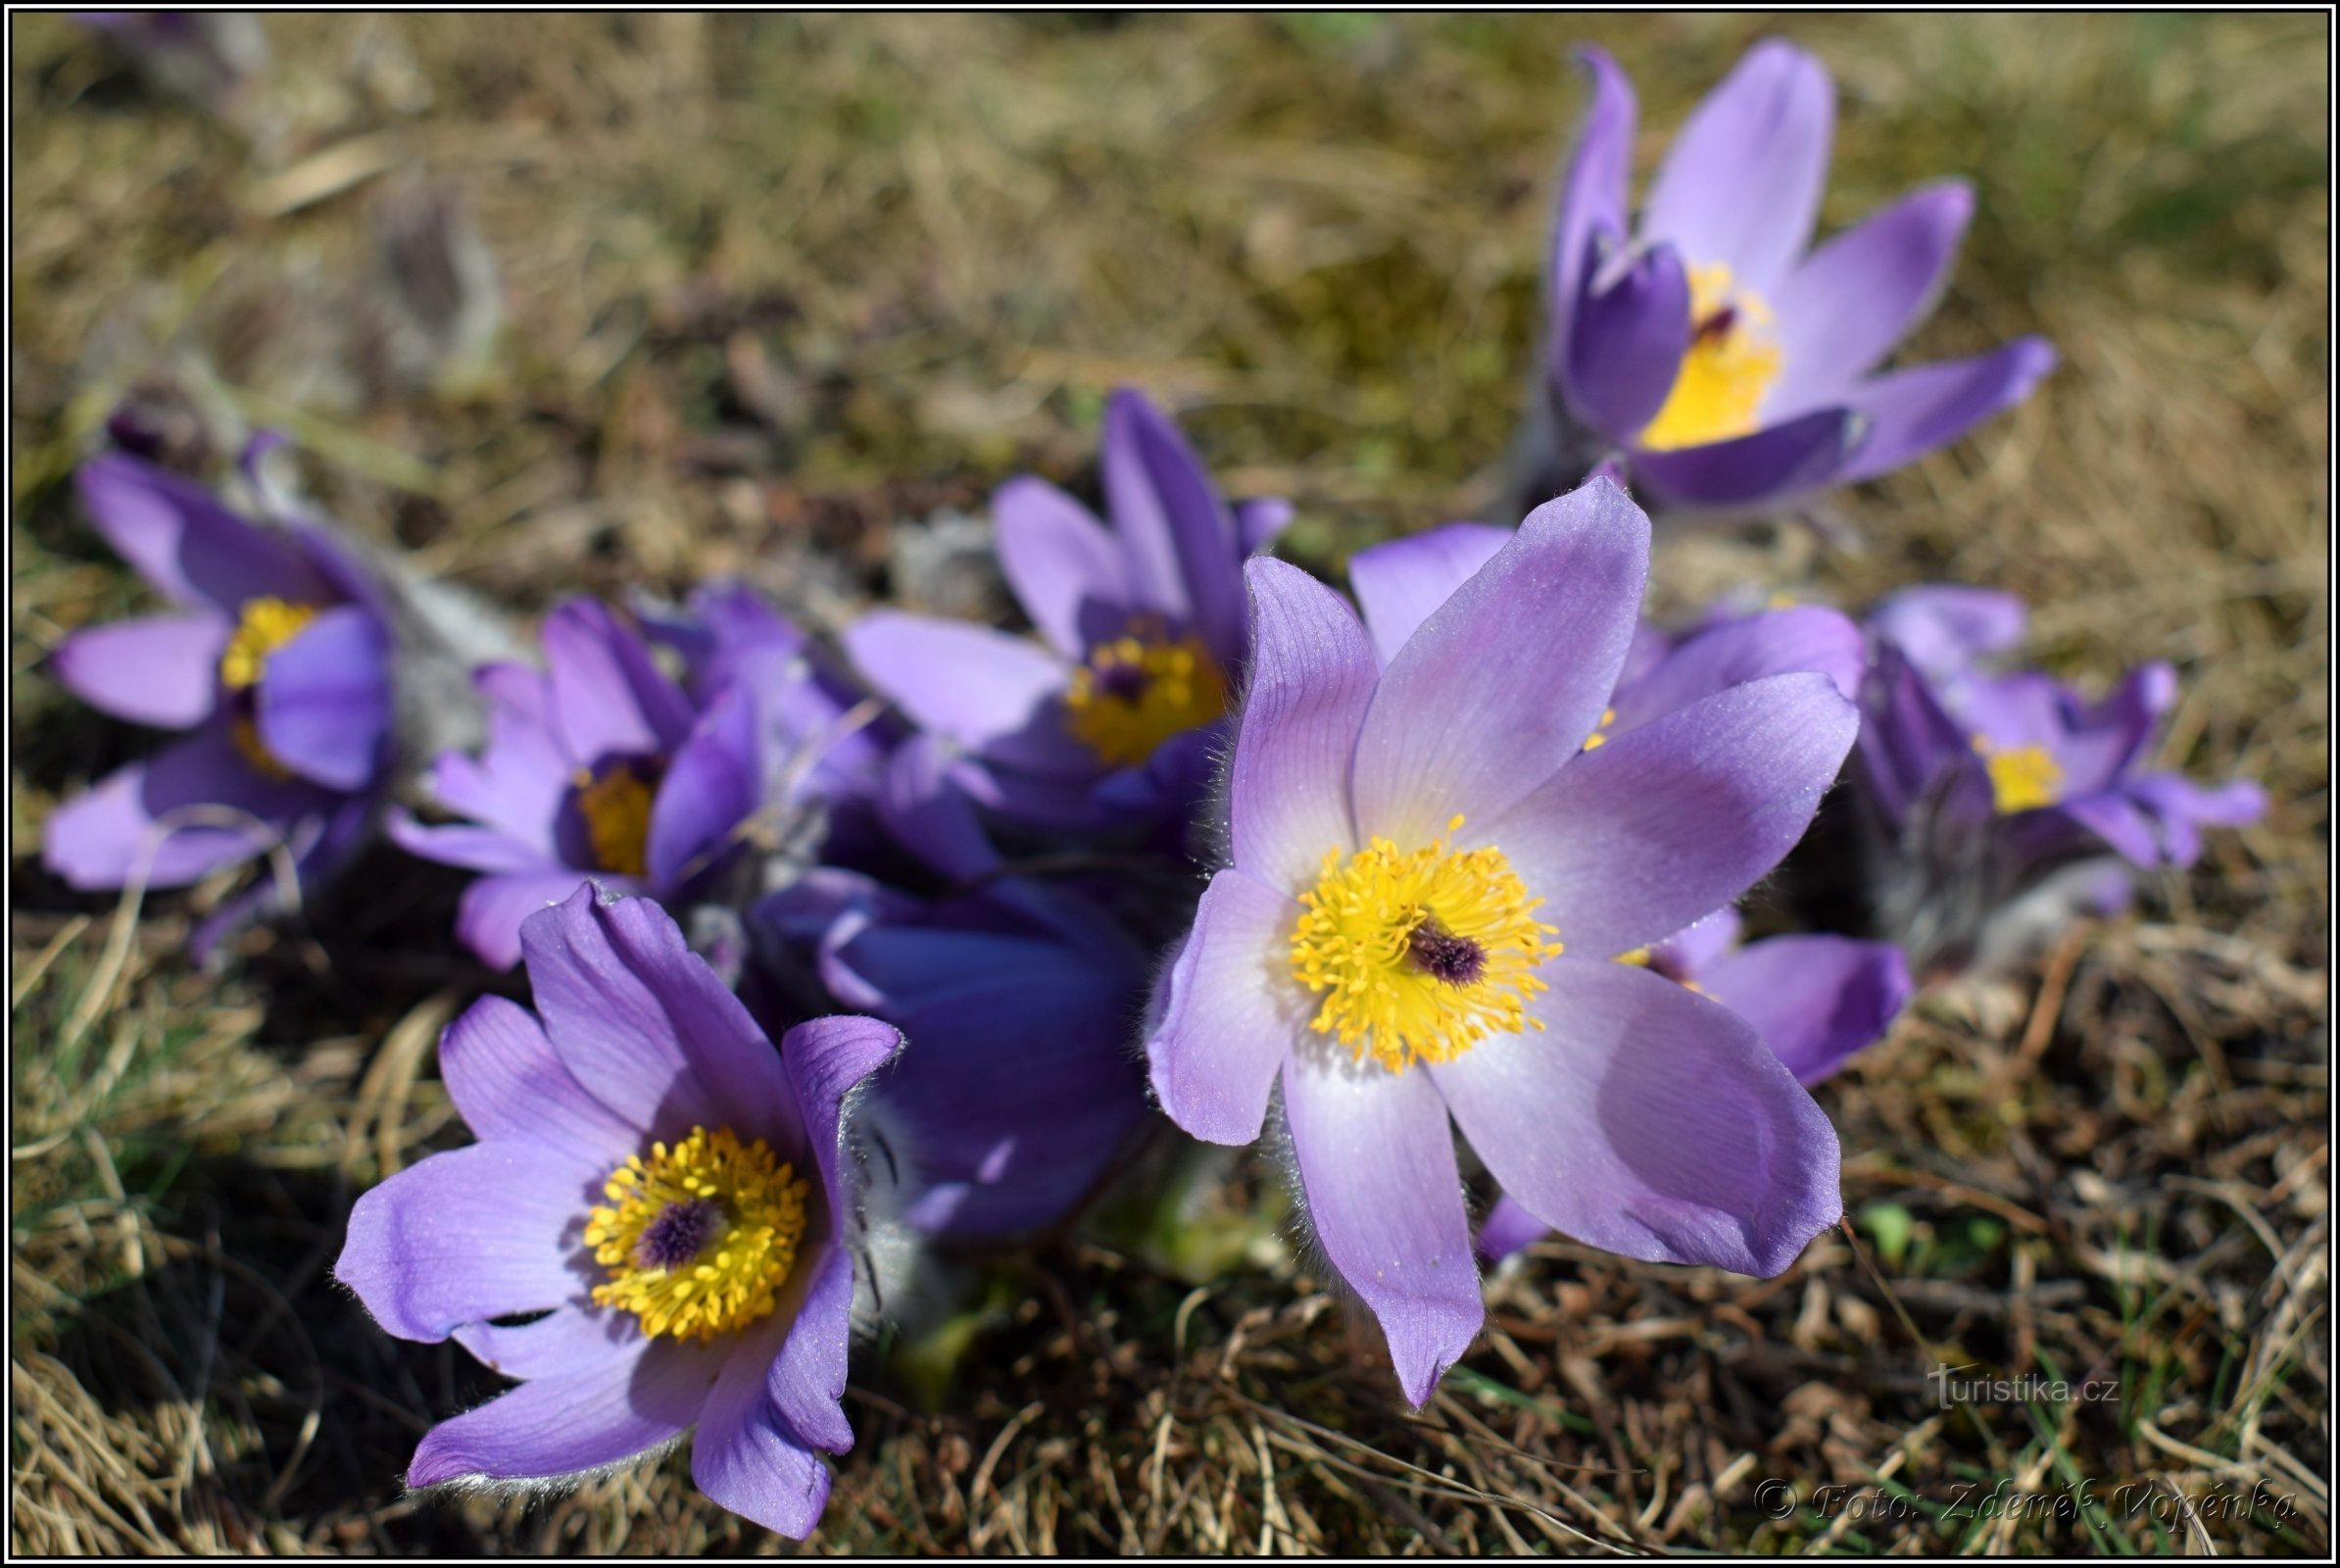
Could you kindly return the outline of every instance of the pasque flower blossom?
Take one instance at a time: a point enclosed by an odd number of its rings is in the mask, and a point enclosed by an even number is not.
[[[1876,476],[1951,441],[1989,416],[2020,402],[2055,363],[2047,343],[2028,337],[1974,358],[1876,373],[1878,365],[1938,299],[1974,203],[1962,181],[1927,186],[1808,252],[1825,185],[1834,119],[1832,82],[1819,61],[1784,41],[1759,43],[1695,111],[1675,139],[1635,223],[1628,209],[1637,107],[1630,82],[1606,52],[1584,49],[1594,95],[1563,183],[1550,269],[1544,394],[1561,433],[1547,466],[1581,473],[1606,454],[1623,453],[1635,490],[1667,513],[1736,515],[1788,506],[1826,487]]]
[[[1208,732],[1220,723],[1246,658],[1242,564],[1279,532],[1291,514],[1281,501],[1227,504],[1174,424],[1139,393],[1123,389],[1108,401],[1100,455],[1110,530],[1063,492],[1034,477],[1013,479],[996,494],[993,508],[1002,569],[1044,643],[980,625],[893,611],[872,612],[848,630],[845,645],[863,675],[917,724],[951,743],[960,753],[953,775],[986,808],[1036,826],[1085,830],[1118,819],[1163,815],[1191,805],[1207,770]]]
[[[1864,690],[1858,778],[1874,840],[1880,926],[1908,949],[1920,972],[2012,956],[2080,903],[2111,909],[2128,902],[2131,869],[2190,865],[2199,857],[2203,827],[2248,825],[2265,812],[2266,794],[2248,779],[2210,788],[2149,766],[2152,745],[2176,694],[2176,672],[2165,662],[2140,665],[2099,701],[2038,670],[1993,673],[1976,660],[2020,641],[2023,619],[2020,601],[1929,587],[1896,596],[1870,618],[1877,656]]]
[[[408,1468],[409,1486],[524,1490],[572,1484],[697,1432],[691,1469],[699,1489],[726,1508],[798,1539],[819,1520],[831,1480],[817,1453],[849,1450],[853,1437],[842,1408],[855,1282],[851,1231],[856,1179],[844,1136],[851,1097],[902,1045],[893,1026],[858,1017],[818,1018],[789,1031],[777,1052],[655,903],[635,897],[605,905],[588,885],[525,921],[521,937],[537,1012],[493,996],[477,1002],[447,1030],[439,1057],[451,1098],[479,1141],[407,1168],[359,1199],[335,1272],[390,1334],[420,1341],[454,1340],[521,1386],[430,1430]],[[528,1313],[548,1314],[514,1327],[497,1321]]]
[[[175,607],[171,612],[73,633],[57,648],[50,668],[66,689],[115,717],[189,733],[187,738],[118,771],[49,817],[43,855],[49,867],[78,889],[113,888],[138,877],[151,886],[182,886],[284,845],[304,885],[326,875],[360,844],[378,805],[394,751],[393,638],[382,594],[367,572],[321,531],[304,524],[267,528],[236,514],[198,483],[119,453],[90,461],[76,478],[91,519],[113,547]]]
[[[588,880],[669,900],[705,885],[747,850],[741,829],[774,798],[856,789],[878,763],[863,752],[873,743],[842,721],[850,703],[805,662],[795,628],[744,591],[726,589],[703,598],[700,621],[663,625],[664,636],[684,641],[693,678],[688,691],[659,668],[645,638],[593,600],[569,600],[547,616],[542,633],[546,668],[506,662],[485,665],[473,677],[489,708],[489,742],[479,758],[450,752],[436,761],[431,785],[439,805],[468,821],[431,826],[396,813],[389,832],[410,853],[483,873],[465,892],[459,912],[458,934],[486,961],[503,967],[517,960],[522,920]]]
[[[1799,838],[1853,741],[1855,710],[1826,674],[1780,673],[1731,686],[1589,747],[1617,692],[1647,574],[1648,520],[1614,484],[1602,479],[1544,507],[1450,595],[1409,593],[1404,551],[1382,556],[1357,582],[1365,623],[1332,591],[1278,562],[1249,564],[1254,664],[1225,784],[1229,867],[1216,873],[1156,991],[1147,1046],[1152,1085],[1170,1117],[1198,1138],[1237,1145],[1259,1138],[1278,1088],[1300,1195],[1325,1258],[1382,1322],[1405,1395],[1419,1404],[1484,1318],[1449,1117],[1502,1187],[1550,1226],[1629,1256],[1776,1273],[1839,1213],[1837,1144],[1824,1114],[1746,1022],[1694,992],[1616,959],[1732,903]]]

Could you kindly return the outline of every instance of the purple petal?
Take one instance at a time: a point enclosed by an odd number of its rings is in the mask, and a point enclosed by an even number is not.
[[[1794,672],[1743,684],[1645,724],[1577,759],[1502,816],[1466,827],[1462,840],[1498,846],[1532,892],[1547,901],[1540,913],[1572,955],[1602,959],[1663,939],[1736,900],[1799,841],[1854,740],[1859,714],[1824,675]]]
[[[494,1372],[517,1380],[589,1376],[612,1357],[630,1360],[640,1356],[645,1341],[632,1314],[586,1305],[564,1305],[540,1318],[516,1325],[499,1325],[484,1321],[461,1325],[449,1336]]]
[[[1931,679],[1948,679],[1967,673],[1978,659],[2016,647],[2024,638],[2028,612],[2023,600],[2008,592],[1960,585],[1936,584],[1910,588],[1890,596],[1869,612],[1864,624],[1878,638],[1896,645],[1919,670]]]
[[[1823,65],[1800,49],[1777,39],[1758,43],[1697,108],[1676,137],[1651,188],[1643,216],[1644,238],[1676,244],[1689,266],[1728,264],[1737,287],[1768,298],[1809,242],[1825,186],[1834,115],[1832,84]]]
[[[1382,1326],[1405,1397],[1417,1408],[1426,1402],[1442,1373],[1465,1352],[1485,1320],[1479,1281],[1445,1105],[1432,1080],[1419,1070],[1390,1073],[1376,1062],[1355,1063],[1320,1043],[1320,1050],[1289,1055],[1283,1073],[1285,1104],[1299,1180],[1313,1234],[1338,1275],[1364,1299]]]
[[[1844,476],[1839,472],[1866,428],[1860,416],[1848,409],[1822,410],[1731,440],[1660,452],[1638,452],[1631,459],[1634,487],[1671,512],[1734,515],[1787,504]]]
[[[1798,1081],[1810,1086],[1833,1074],[1851,1055],[1881,1038],[1910,997],[1913,987],[1906,960],[1898,947],[1830,935],[1804,934],[1768,938],[1717,958],[1697,975],[1699,986],[1711,999],[1744,1018]]]
[[[572,1374],[532,1380],[431,1430],[418,1446],[405,1480],[414,1490],[452,1482],[548,1479],[580,1474],[617,1464],[674,1440],[702,1418],[709,1385],[730,1346],[722,1340],[704,1346],[635,1337],[602,1355],[585,1358]]]
[[[1612,739],[1651,719],[1748,681],[1779,673],[1808,671],[1826,674],[1848,700],[1857,698],[1866,660],[1862,634],[1852,622],[1836,611],[1815,606],[1798,606],[1764,612],[1718,626],[1686,639],[1639,680],[1620,685],[1614,705],[1615,716],[1605,728]]]
[[[336,1278],[357,1293],[382,1328],[398,1338],[438,1341],[462,1324],[559,1306],[585,1295],[589,1284],[581,1231],[609,1174],[598,1153],[560,1151],[540,1143],[512,1144],[496,1141],[433,1154],[362,1195],[352,1210],[344,1249],[333,1269]]]
[[[165,595],[189,608],[207,608],[233,618],[248,600],[269,596],[297,604],[319,604],[338,598],[294,549],[229,511],[200,485],[142,461],[117,454],[93,459],[77,470],[76,483],[96,528],[128,564]]]
[[[1617,485],[1599,479],[1534,511],[1502,551],[1425,620],[1385,670],[1358,737],[1352,786],[1354,828],[1360,841],[1380,834],[1408,849],[1440,839],[1457,813],[1481,823],[1498,816],[1580,749],[1608,704],[1637,619],[1649,556],[1649,520]]]
[[[898,1028],[874,1018],[839,1015],[812,1019],[788,1030],[781,1047],[791,1104],[802,1117],[804,1145],[817,1167],[831,1214],[830,1241],[843,1241],[846,1205],[840,1164],[849,1098],[902,1050],[904,1040]]]
[[[1258,1139],[1276,1073],[1305,1029],[1312,1006],[1291,972],[1291,938],[1301,909],[1292,899],[1238,869],[1218,871],[1202,895],[1193,929],[1161,979],[1160,1019],[1146,1043],[1151,1082],[1165,1113],[1186,1132],[1209,1142],[1243,1146]]]
[[[433,767],[431,792],[447,810],[494,827],[514,840],[532,846],[547,859],[558,858],[557,828],[580,764],[568,756],[552,724],[550,681],[541,671],[514,662],[498,662],[475,669],[472,679],[486,706],[490,741],[478,760],[454,752],[441,754]]]
[[[1129,586],[1136,599],[1200,634],[1223,669],[1231,673],[1242,666],[1244,605],[1234,520],[1205,469],[1175,424],[1140,392],[1123,387],[1109,397],[1101,445],[1101,465],[1108,509],[1129,560]]]
[[[126,765],[50,814],[45,827],[44,863],[72,886],[84,890],[115,888],[139,875],[149,887],[181,886],[264,853],[280,838],[297,858],[314,845],[324,814],[336,799],[304,781],[274,779],[259,773],[237,749],[225,724],[211,726],[146,760]]]
[[[486,964],[502,970],[519,962],[522,953],[521,933],[528,918],[557,906],[597,883],[612,894],[639,891],[633,881],[582,869],[560,867],[484,875],[469,885],[459,900],[457,937]]]
[[[919,734],[900,744],[890,759],[878,801],[878,811],[887,829],[902,846],[946,878],[965,882],[994,872],[1001,862],[963,789],[959,786],[935,736]]]
[[[142,617],[77,631],[65,639],[51,656],[50,672],[68,691],[101,711],[131,722],[174,729],[190,728],[211,714],[219,697],[218,665],[231,631],[228,623],[216,614],[202,613]]]
[[[1782,377],[1770,393],[1768,407],[1784,413],[1840,401],[1932,309],[1943,288],[1974,206],[1973,192],[1963,181],[1951,180],[1924,188],[1834,238],[1805,259],[1771,301],[1781,354]]]
[[[1660,245],[1633,256],[1613,280],[1596,277],[1576,308],[1564,386],[1570,407],[1591,426],[1619,443],[1632,440],[1664,407],[1690,342],[1692,297],[1682,258],[1672,246]]]
[[[647,1117],[636,1120],[593,1098],[562,1064],[535,1015],[510,999],[491,995],[478,1000],[448,1027],[439,1046],[440,1072],[452,1100],[474,1135],[484,1142],[544,1146],[565,1161],[576,1158],[611,1171],[646,1141]]]
[[[437,825],[420,823],[402,808],[393,808],[384,819],[387,836],[411,854],[438,863],[494,874],[548,870],[552,868],[543,850],[510,837],[499,829],[462,824]]]
[[[827,1469],[776,1406],[766,1391],[765,1374],[778,1348],[777,1332],[760,1324],[733,1347],[728,1360],[707,1394],[692,1455],[693,1479],[700,1491],[722,1507],[790,1538],[802,1540],[811,1533],[824,1509],[831,1484]],[[766,1323],[786,1321],[777,1315]]]
[[[1847,401],[1869,423],[1868,433],[1837,477],[1851,483],[1882,474],[1959,438],[1977,423],[2023,401],[2058,362],[2054,349],[2043,339],[2028,336],[1982,356],[1899,370],[1867,381]]]
[[[1056,702],[1069,677],[1066,663],[1037,644],[983,626],[886,610],[861,615],[844,634],[846,648],[861,674],[920,727],[1016,767],[1051,774],[1089,775],[1098,771],[1096,757],[1062,728]]]
[[[1958,793],[1980,802],[1986,815],[1992,789],[1967,730],[1948,714],[1925,678],[1893,644],[1880,645],[1874,667],[1866,678],[1861,703],[1863,717],[1859,738],[1860,775],[1871,803],[1896,832],[1944,772],[1955,769],[1964,776]]]
[[[1339,595],[1290,564],[1262,558],[1245,566],[1253,604],[1253,658],[1248,689],[1237,727],[1229,786],[1230,840],[1234,863],[1268,885],[1292,890],[1310,883],[1326,850],[1354,847],[1348,797],[1352,754],[1375,691],[1378,670],[1363,628]]]
[[[1083,633],[1083,607],[1122,607],[1132,601],[1122,553],[1113,538],[1083,506],[1056,488],[1036,478],[1018,477],[999,487],[992,502],[1000,565],[1020,604],[1038,628],[1064,658],[1077,662],[1087,657]]]
[[[1521,1251],[1549,1234],[1551,1228],[1507,1195],[1500,1195],[1481,1224],[1476,1245],[1481,1257],[1490,1263],[1499,1263]]]
[[[1626,232],[1632,155],[1637,120],[1636,102],[1630,82],[1606,51],[1589,45],[1577,50],[1577,61],[1585,69],[1592,93],[1564,176],[1547,279],[1546,318],[1551,322],[1546,374],[1557,386],[1572,350],[1573,320],[1587,270],[1598,260],[1591,254],[1596,228],[1616,235]]]
[[[2188,867],[2200,857],[2200,825],[2246,826],[2256,822],[2264,815],[2268,802],[2265,790],[2255,782],[2240,779],[2215,788],[2204,788],[2177,774],[2152,774],[2135,779],[2128,788],[2129,797],[2153,819],[2163,834],[2165,858],[2171,864]]]
[[[653,804],[647,846],[648,874],[654,887],[674,888],[710,865],[734,834],[762,806],[761,736],[753,692],[736,686],[720,695],[703,715],[674,758]]]
[[[618,624],[604,606],[589,599],[571,599],[555,608],[540,632],[548,668],[551,714],[573,766],[591,768],[612,758],[669,755],[684,742],[695,714],[687,698],[656,665],[640,636]]]
[[[671,916],[646,897],[600,904],[590,883],[573,891],[560,906],[531,914],[522,926],[521,943],[538,1009],[562,1063],[595,1098],[645,1123],[661,1139],[679,1138],[693,1127],[731,1128],[744,1138],[762,1137],[784,1152],[804,1147],[792,1093],[778,1054],[739,1002],[689,948]]]
[[[381,769],[392,723],[389,630],[371,612],[345,605],[317,614],[294,638],[268,658],[256,694],[256,721],[264,748],[286,767],[321,786],[349,792],[361,789]]]
[[[766,1363],[764,1385],[767,1396],[792,1432],[805,1444],[828,1452],[850,1451],[854,1438],[841,1403],[846,1389],[854,1289],[854,1261],[850,1251],[831,1246],[800,1261],[798,1278],[806,1281],[800,1303],[783,1299],[781,1309],[792,1321],[776,1355]]]
[[[2037,812],[2038,816],[2059,818],[2095,836],[2124,858],[2139,866],[2155,866],[2163,861],[2164,833],[2158,832],[2154,821],[2122,795],[2105,792],[2072,798]],[[2039,829],[2026,823],[2031,832]]]
[[[1349,561],[1350,582],[1379,662],[1386,667],[1422,623],[1460,587],[1490,562],[1512,538],[1512,530],[1466,522],[1458,522],[1367,548]]]
[[[1701,981],[1705,970],[1736,946],[1743,926],[1735,909],[1725,907],[1697,921],[1660,943],[1650,944],[1650,966],[1660,974],[1680,982]]]
[[[1265,550],[1292,520],[1294,510],[1290,502],[1281,498],[1254,498],[1233,504],[1238,553],[1246,558]]]
[[[1840,1218],[1838,1145],[1827,1117],[1747,1023],[1726,1009],[1639,967],[1562,957],[1541,970],[1552,989],[1531,1004],[1543,1032],[1488,1040],[1429,1070],[1465,1136],[1505,1191],[1546,1223],[1581,1242],[1644,1261],[1705,1264],[1767,1277],[1785,1269],[1814,1236]]]

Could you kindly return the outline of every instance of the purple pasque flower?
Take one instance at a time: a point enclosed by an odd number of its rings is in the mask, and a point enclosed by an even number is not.
[[[1648,568],[1649,521],[1613,483],[1598,480],[1535,512],[1511,540],[1401,636],[1383,622],[1392,586],[1359,587],[1365,624],[1335,592],[1274,561],[1250,564],[1254,662],[1225,789],[1231,862],[1204,890],[1192,931],[1157,984],[1148,1049],[1152,1085],[1171,1119],[1205,1141],[1240,1144],[1259,1138],[1278,1086],[1300,1195],[1325,1257],[1381,1320],[1407,1398],[1420,1404],[1484,1318],[1449,1116],[1499,1183],[1550,1226],[1625,1255],[1775,1274],[1839,1213],[1837,1142],[1824,1114],[1748,1025],[1714,1003],[1615,958],[1733,902],[1800,837],[1853,739],[1855,711],[1825,674],[1779,674],[1730,687],[1588,748],[1617,692]]]
[[[369,575],[318,529],[299,522],[277,530],[247,521],[195,482],[137,459],[115,453],[84,464],[76,481],[93,522],[115,550],[174,606],[171,612],[73,633],[54,651],[51,671],[69,691],[114,717],[187,733],[187,738],[114,773],[50,815],[43,856],[49,868],[78,889],[185,885],[284,845],[304,886],[329,873],[364,840],[388,775],[394,749],[393,638],[384,602]]]
[[[831,1016],[790,1029],[777,1052],[655,903],[637,897],[606,904],[582,885],[560,906],[529,916],[521,937],[538,1011],[493,996],[478,1001],[446,1031],[439,1057],[450,1095],[479,1142],[408,1167],[358,1200],[335,1272],[391,1335],[429,1343],[451,1338],[521,1386],[430,1430],[409,1466],[410,1487],[498,1490],[568,1485],[675,1442],[696,1426],[692,1475],[700,1490],[731,1511],[800,1540],[818,1522],[831,1481],[816,1452],[844,1453],[853,1439],[841,1405],[853,1319],[854,1174],[843,1138],[850,1099],[901,1047],[897,1030],[873,1019]],[[516,1327],[495,1321],[538,1311],[550,1314]]]
[[[2164,662],[2141,665],[2099,702],[2038,670],[1992,674],[1936,646],[1927,615],[1903,613],[1872,621],[1877,651],[1864,692],[1858,778],[1885,874],[1877,897],[1880,924],[1908,949],[1920,972],[2008,956],[2068,915],[2074,899],[2107,910],[2125,905],[2131,886],[2121,867],[2190,866],[2200,854],[2202,827],[2248,825],[2265,812],[2266,794],[2248,779],[2209,788],[2147,766],[2160,722],[2176,698],[2176,672]],[[1915,651],[1897,640],[1917,626]],[[2023,897],[2045,889],[2045,903]]]
[[[518,959],[520,925],[534,910],[566,898],[583,880],[670,900],[705,886],[747,851],[752,823],[778,788],[784,802],[837,780],[818,771],[829,733],[813,720],[841,718],[844,701],[823,696],[796,651],[748,636],[709,631],[689,692],[659,668],[645,638],[595,602],[578,598],[556,608],[543,625],[544,670],[510,662],[483,665],[473,677],[489,708],[489,740],[479,758],[452,752],[437,759],[431,788],[439,805],[467,821],[438,827],[394,814],[389,831],[412,854],[484,873],[465,892],[459,912],[459,935],[487,962],[504,967]],[[798,726],[793,751],[813,754],[793,771],[785,733]],[[793,630],[767,610],[774,637]],[[747,613],[727,593],[716,597],[722,608]]]
[[[1628,206],[1637,108],[1630,82],[1605,51],[1584,48],[1594,96],[1563,183],[1549,276],[1545,393],[1579,473],[1606,452],[1624,452],[1634,490],[1668,514],[1731,516],[1783,508],[1826,487],[1874,477],[1956,439],[1984,418],[2021,401],[2056,362],[2045,341],[2026,337],[1975,358],[1877,373],[1875,369],[1939,298],[1974,201],[1960,180],[1926,186],[1808,253],[1824,188],[1833,127],[1833,86],[1823,65],[1789,43],[1760,42],[1698,107],[1676,137],[1634,224]]]
[[[1243,564],[1288,522],[1291,509],[1277,500],[1227,504],[1175,425],[1140,393],[1123,388],[1107,402],[1100,456],[1110,529],[1070,497],[1036,477],[1012,479],[993,498],[999,550],[1006,579],[1044,642],[974,624],[892,611],[872,612],[846,631],[846,647],[861,673],[918,725],[957,750],[956,780],[985,808],[1032,825],[1076,830],[1176,812],[1194,800],[1208,769],[1209,735],[1220,722],[1245,662]]]
[[[1745,1020],[1801,1084],[1812,1086],[1832,1075],[1856,1054],[1882,1037],[1913,994],[1912,982],[1903,953],[1891,944],[1820,933],[1782,934],[1740,945],[1741,922],[1735,910],[1724,909],[1639,954],[1626,956],[1650,971],[1708,997]],[[1548,1234],[1550,1228],[1515,1200],[1501,1195],[1480,1226],[1479,1250],[1490,1261],[1501,1261]]]

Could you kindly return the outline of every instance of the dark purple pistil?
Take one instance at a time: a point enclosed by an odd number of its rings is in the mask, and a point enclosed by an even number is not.
[[[696,1258],[711,1237],[721,1213],[716,1203],[704,1200],[668,1203],[643,1231],[633,1252],[633,1261],[639,1268],[674,1269]]]
[[[1142,665],[1113,662],[1097,671],[1095,678],[1096,691],[1127,705],[1135,706],[1145,695],[1151,682],[1151,677]]]
[[[1443,983],[1460,987],[1476,983],[1485,973],[1487,958],[1485,951],[1477,942],[1450,932],[1434,920],[1427,920],[1414,929],[1408,938],[1408,953],[1417,967]]]
[[[1735,307],[1727,304],[1696,323],[1694,335],[1697,341],[1708,342],[1727,337],[1735,323]]]

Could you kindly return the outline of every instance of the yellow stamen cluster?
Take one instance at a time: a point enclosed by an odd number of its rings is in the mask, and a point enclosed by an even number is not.
[[[219,674],[223,684],[231,690],[242,690],[258,684],[269,657],[299,634],[317,613],[317,608],[268,597],[251,599],[242,606],[238,623],[219,660]]]
[[[583,1237],[612,1277],[592,1291],[593,1301],[636,1313],[645,1335],[704,1340],[748,1326],[772,1312],[794,1266],[806,1225],[807,1186],[759,1140],[744,1147],[727,1127],[711,1133],[698,1127],[673,1147],[656,1142],[649,1157],[631,1156],[605,1184],[609,1204],[592,1209]],[[658,1262],[657,1249],[674,1245],[657,1232],[680,1210],[697,1217],[694,1233],[705,1236],[691,1255]]]
[[[1362,852],[1327,851],[1317,886],[1299,897],[1304,909],[1292,932],[1290,956],[1293,978],[1324,997],[1311,1027],[1353,1049],[1360,1062],[1369,1052],[1391,1072],[1401,1071],[1415,1059],[1448,1061],[1489,1035],[1543,1027],[1524,1014],[1525,999],[1548,988],[1533,971],[1562,951],[1554,928],[1533,918],[1544,901],[1533,897],[1497,848],[1449,852],[1443,839],[1408,853],[1378,837]],[[1447,826],[1450,835],[1464,822],[1459,815]]]
[[[1659,451],[1725,441],[1756,430],[1764,399],[1781,372],[1781,351],[1770,334],[1771,313],[1759,296],[1733,289],[1730,267],[1720,264],[1689,269],[1692,338],[1666,402],[1639,437],[1644,449]]]
[[[583,769],[574,776],[575,799],[597,865],[605,871],[636,877],[647,876],[647,847],[657,779],[645,775],[634,762],[619,762],[597,776]]]
[[[1995,808],[2004,815],[2054,806],[2059,802],[2064,778],[2063,768],[2044,748],[2036,745],[1998,749],[1982,736],[1974,737],[1973,746],[1982,758],[1992,786]]]
[[[1228,696],[1224,678],[1202,642],[1194,636],[1170,639],[1158,627],[1138,626],[1094,650],[1085,664],[1075,672],[1064,697],[1069,730],[1110,766],[1132,766],[1144,763],[1166,739],[1218,719],[1226,710]]]

